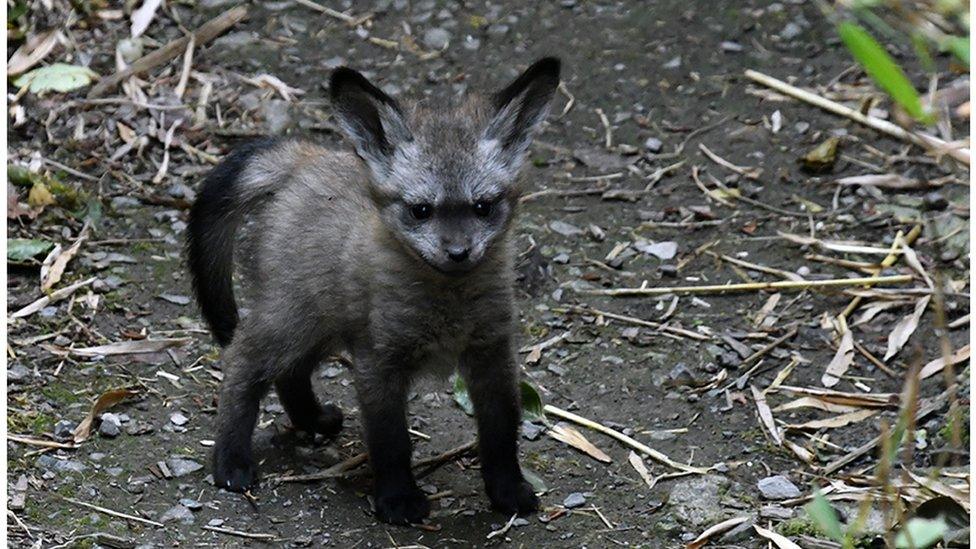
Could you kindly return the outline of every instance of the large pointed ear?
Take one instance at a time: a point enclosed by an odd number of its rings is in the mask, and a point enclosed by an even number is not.
[[[510,84],[492,96],[491,101],[495,111],[485,134],[487,139],[496,141],[507,162],[515,164],[520,163],[531,142],[533,134],[548,114],[551,100],[560,81],[560,60],[553,57],[546,57],[536,62]]]
[[[330,94],[335,114],[340,127],[344,133],[353,143],[357,152],[375,172],[382,174],[388,171],[393,153],[400,143],[412,141],[412,137],[402,112],[396,101],[371,83],[361,74],[354,70],[341,66],[332,73],[329,84]]]

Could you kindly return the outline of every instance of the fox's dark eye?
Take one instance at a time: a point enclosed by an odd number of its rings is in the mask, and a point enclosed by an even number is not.
[[[424,220],[430,218],[433,212],[433,208],[430,204],[422,203],[420,204],[415,204],[410,207],[410,212],[413,217],[418,220]]]
[[[476,201],[473,206],[474,212],[477,216],[482,217],[487,217],[491,213],[492,209],[492,205],[489,201]]]

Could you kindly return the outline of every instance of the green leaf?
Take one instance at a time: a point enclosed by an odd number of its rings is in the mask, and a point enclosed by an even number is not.
[[[928,519],[917,517],[910,519],[896,536],[895,544],[898,549],[924,549],[931,546],[937,542],[942,540],[948,528],[945,519],[940,516],[935,519]]]
[[[812,501],[805,508],[808,514],[813,520],[823,533],[838,542],[843,542],[844,538],[844,533],[840,522],[835,511],[819,490],[817,490]]]
[[[9,163],[7,169],[8,182],[21,187],[29,187],[33,184],[32,179],[33,175],[26,167]]]
[[[520,385],[521,389],[521,398],[523,414],[524,419],[531,421],[545,421],[545,417],[544,406],[539,392],[533,385],[526,381],[522,381]]]
[[[82,66],[69,65],[60,63],[53,64],[35,69],[21,76],[14,81],[14,85],[20,88],[27,86],[32,93],[41,94],[48,91],[67,92],[89,85],[93,79],[98,77],[98,74],[87,68]]]
[[[970,37],[950,36],[943,41],[940,47],[943,51],[947,51],[951,53],[961,61],[968,67],[970,64]]]
[[[541,397],[537,389],[528,382],[524,381],[520,384],[521,397],[523,413],[523,418],[530,421],[545,421],[545,416]],[[475,412],[468,387],[460,375],[456,374],[453,377],[453,399],[466,414],[473,416]]]
[[[8,262],[21,263],[25,262],[47,252],[53,247],[53,243],[47,241],[36,239],[28,239],[15,238],[11,239],[7,239],[7,254]]]
[[[467,415],[472,416],[474,415],[474,409],[468,389],[463,379],[460,375],[454,374],[453,397],[455,401]]]
[[[927,122],[931,120],[931,116],[924,112],[918,93],[897,63],[893,60],[879,43],[862,27],[848,21],[839,24],[838,32],[842,40],[853,56],[865,70],[869,76],[912,116],[918,120]]]

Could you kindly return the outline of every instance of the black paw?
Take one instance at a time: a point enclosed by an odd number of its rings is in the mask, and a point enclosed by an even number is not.
[[[249,453],[244,453],[230,446],[224,446],[218,445],[214,454],[214,469],[213,473],[214,483],[216,487],[235,492],[245,492],[255,484],[256,472],[253,461]]]
[[[516,479],[503,481],[497,480],[486,484],[487,494],[494,509],[507,515],[517,514],[522,515],[533,513],[539,509],[539,499],[535,494],[532,486],[520,476]]]
[[[385,494],[377,494],[375,499],[376,515],[379,520],[391,524],[406,525],[420,523],[430,514],[430,503],[426,495],[414,486],[412,489],[400,492]]]
[[[334,437],[341,431],[343,422],[343,413],[338,407],[332,404],[327,404],[317,408],[310,417],[294,418],[292,419],[295,429],[309,433],[317,433],[323,435],[328,438]]]

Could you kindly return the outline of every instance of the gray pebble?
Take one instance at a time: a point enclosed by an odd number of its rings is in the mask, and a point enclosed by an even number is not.
[[[563,506],[569,509],[577,508],[582,506],[586,503],[586,499],[583,494],[578,492],[574,492],[567,496],[563,502]]]
[[[781,474],[761,479],[758,483],[758,487],[764,499],[773,500],[782,500],[799,497],[801,494],[799,488],[786,477]]]

